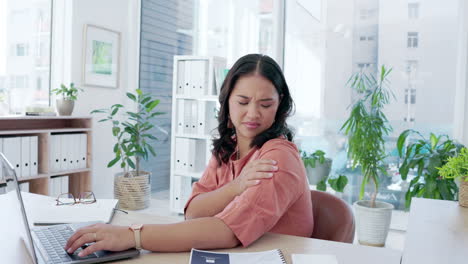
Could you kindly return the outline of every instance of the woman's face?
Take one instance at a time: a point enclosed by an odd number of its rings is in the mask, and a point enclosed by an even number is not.
[[[235,85],[228,101],[229,103],[229,108],[230,118],[235,128],[238,141],[239,140],[246,140],[250,143],[253,139],[253,138],[271,127],[275,121],[275,117],[279,104],[279,96],[275,87],[270,81],[258,74],[253,74],[239,78]]]

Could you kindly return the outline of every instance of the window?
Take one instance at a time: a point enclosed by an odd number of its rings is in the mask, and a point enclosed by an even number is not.
[[[393,132],[386,139],[388,156],[385,162],[389,176],[382,178],[378,199],[385,200],[393,204],[397,210],[403,209],[408,182],[403,181],[398,174],[398,153],[396,149],[396,141],[401,132],[410,128],[416,130],[427,137],[429,133],[453,135],[454,127],[461,121],[455,118],[454,100],[459,96],[458,91],[464,90],[457,81],[462,73],[460,67],[466,67],[457,61],[462,55],[457,45],[465,35],[458,24],[461,19],[466,20],[465,13],[459,11],[464,4],[463,0],[445,1],[430,1],[430,12],[424,12],[424,23],[420,23],[413,29],[407,24],[408,0],[402,5],[396,5],[394,1],[328,1],[327,6],[323,7],[324,17],[322,21],[311,18],[307,20],[307,13],[293,5],[295,1],[289,1],[286,10],[286,26],[285,59],[285,76],[296,106],[296,114],[290,118],[289,124],[295,128],[299,148],[307,152],[321,149],[334,161],[330,176],[347,175],[349,182],[342,197],[351,203],[358,199],[360,170],[350,170],[347,155],[347,138],[340,130],[349,113],[349,106],[356,96],[346,84],[352,74],[359,71],[380,69],[382,63],[393,70],[390,74],[390,86],[395,96],[384,110],[393,128]],[[308,45],[310,35],[318,32],[322,38],[321,44],[315,47]],[[423,12],[420,5],[416,8],[415,17],[421,18]],[[347,10],[356,10],[356,16],[349,16]],[[370,15],[368,10],[375,10],[373,19],[369,19]],[[423,45],[419,45],[420,36],[424,36]],[[329,27],[335,30],[322,30]],[[449,38],[450,42],[440,41]],[[408,51],[409,47],[418,49]],[[409,0],[414,3],[418,0]]]
[[[408,32],[407,43],[407,47],[410,48],[417,48],[418,46],[418,32]]]
[[[10,0],[5,0],[0,2],[0,13],[4,14],[0,22],[0,35],[0,40],[5,43],[0,43],[0,79],[4,79],[5,81],[1,96],[5,107],[0,108],[0,115],[23,113],[27,105],[38,104],[49,105],[49,99],[50,56],[49,56],[51,32],[51,4],[52,0],[24,0],[20,1]],[[35,80],[42,78],[40,84]]]
[[[376,17],[377,11],[377,9],[361,9],[360,12],[360,19],[363,20],[367,20]]]
[[[419,3],[409,3],[408,6],[408,18],[411,19],[415,19],[419,18]]]

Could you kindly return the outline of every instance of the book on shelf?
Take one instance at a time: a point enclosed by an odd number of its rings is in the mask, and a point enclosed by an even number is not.
[[[240,253],[230,253],[220,252],[204,251],[195,249],[191,249],[190,264],[253,264],[261,263],[264,264],[287,264],[283,254],[280,249],[276,249],[267,251],[256,252]]]
[[[56,113],[54,112],[33,112],[29,111],[24,113],[26,114],[24,115],[29,116],[56,116]]]

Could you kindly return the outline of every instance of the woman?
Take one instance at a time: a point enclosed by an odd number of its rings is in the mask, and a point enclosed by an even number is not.
[[[86,227],[78,231],[68,240],[65,249],[70,253],[86,243],[96,242],[81,252],[79,256],[85,256],[98,250],[119,251],[134,247],[155,251],[171,252],[188,251],[192,248],[204,249],[231,248],[241,244],[246,247],[267,232],[271,232],[310,237],[313,229],[312,205],[305,170],[296,147],[292,142],[292,134],[285,122],[292,109],[293,103],[284,77],[280,68],[269,56],[250,54],[239,59],[229,72],[223,84],[219,98],[220,103],[219,122],[218,130],[220,137],[213,141],[213,156],[200,181],[194,184],[192,194],[185,208],[186,221],[173,224],[158,225],[152,224],[144,225],[140,232],[140,241],[136,241],[133,230],[128,227],[99,224]]]

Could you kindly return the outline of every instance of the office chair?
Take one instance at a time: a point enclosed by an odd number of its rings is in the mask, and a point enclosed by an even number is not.
[[[313,233],[311,237],[319,239],[326,240],[349,243],[353,243],[355,231],[355,222],[353,213],[349,205],[339,198],[331,194],[320,191],[311,190],[311,197],[313,209],[314,225]]]

